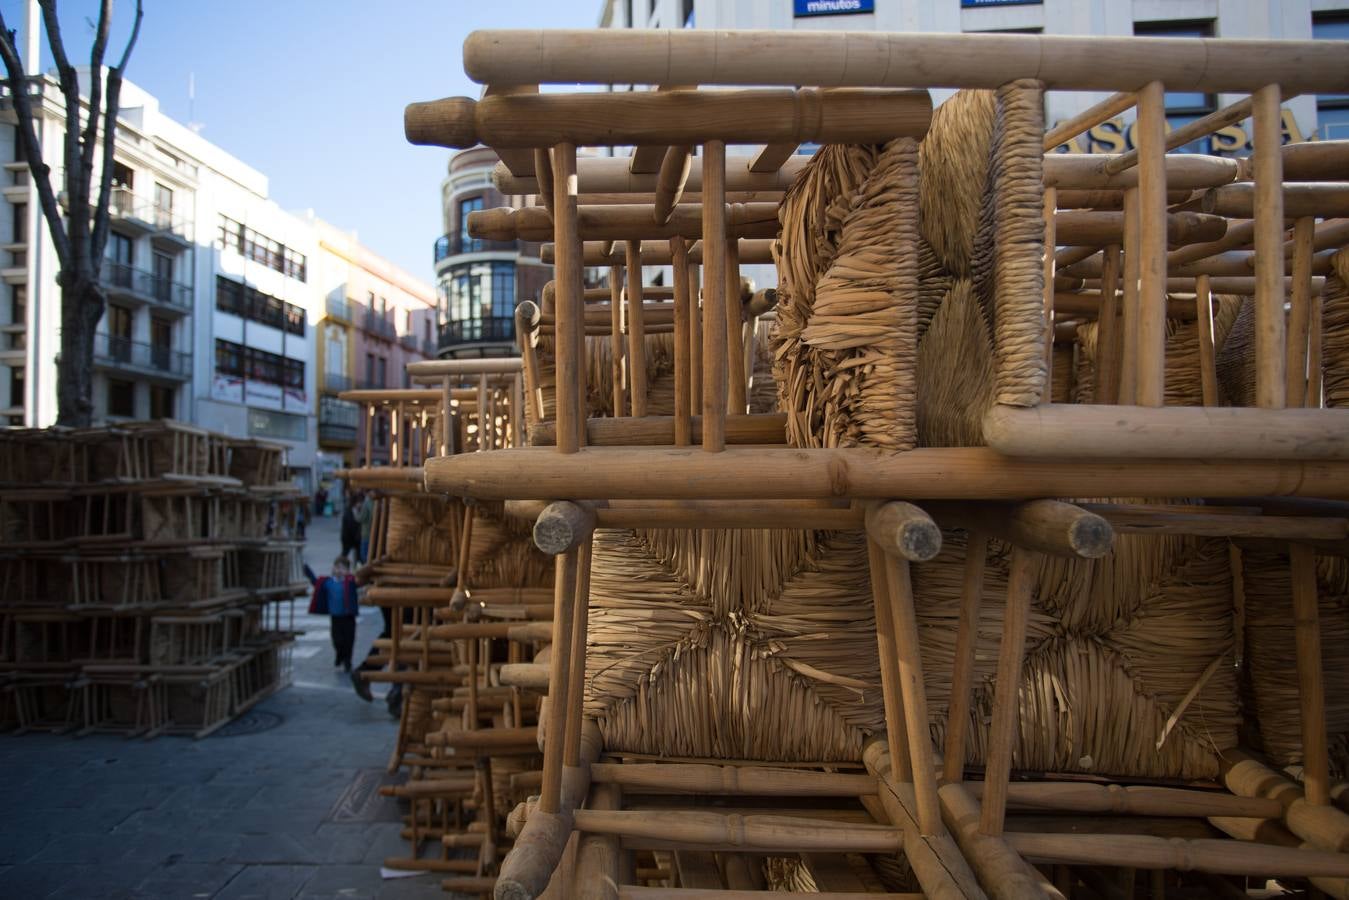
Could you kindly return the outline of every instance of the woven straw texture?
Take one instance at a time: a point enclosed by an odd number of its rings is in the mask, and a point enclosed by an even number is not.
[[[785,196],[779,215],[783,228],[777,255],[779,277],[775,369],[782,409],[788,413],[787,440],[795,446],[824,447],[872,446],[898,451],[915,447],[914,369],[917,335],[917,144],[907,137],[878,147],[838,146],[823,147]]]
[[[674,385],[674,334],[652,334],[645,337],[648,415],[671,415],[673,411]],[[588,415],[594,417],[613,416],[613,371],[610,338],[606,336],[588,336],[586,340],[587,403]],[[553,337],[540,337],[537,344],[538,372],[538,388],[542,397],[543,419],[550,422],[556,420],[556,369]],[[528,425],[535,425],[532,404],[525,403]]]
[[[1199,406],[1203,403],[1197,322],[1171,319],[1167,323],[1164,363],[1165,367],[1165,406]],[[1077,328],[1075,379],[1071,396],[1074,403],[1108,403],[1105,398],[1096,398],[1098,347],[1098,324],[1092,321]],[[1213,317],[1213,338],[1216,353],[1223,354],[1245,299],[1237,296],[1219,295]]]
[[[474,587],[530,587],[551,585],[553,568],[550,558],[541,553],[533,544],[530,525],[505,517],[502,503],[478,502],[471,536],[469,584]],[[457,564],[464,512],[462,500],[418,495],[395,495],[390,498],[387,549],[391,562],[436,565]]]
[[[1328,277],[1322,297],[1323,311],[1322,355],[1324,399],[1326,407],[1341,408],[1349,407],[1349,271]],[[1349,251],[1341,251],[1333,257],[1337,270],[1349,268]]]
[[[1025,668],[1020,687],[1020,726],[1013,766],[1030,771],[1088,772],[1137,776],[1212,777],[1218,772],[1214,751],[1235,745],[1239,716],[1232,656],[1231,587],[1226,542],[1120,535],[1114,553],[1095,561],[1042,558],[1029,621]],[[943,552],[931,562],[912,567],[934,739],[940,741],[945,730],[965,546],[962,532],[945,532]],[[1008,548],[994,545],[986,565],[975,669],[976,677],[967,762],[980,765],[984,759],[1006,588]],[[1155,747],[1168,717],[1217,655],[1225,661],[1206,682],[1160,750]]]
[[[1295,624],[1291,603],[1292,590],[1288,554],[1283,551],[1242,549],[1242,573],[1245,601],[1245,649],[1251,704],[1262,749],[1277,766],[1296,764],[1302,761],[1301,725],[1297,678],[1291,673],[1296,655]],[[1342,651],[1349,641],[1349,565],[1341,558],[1321,557],[1317,560],[1317,584],[1327,731],[1329,736],[1333,774],[1342,779],[1349,770],[1349,656]]]
[[[598,718],[607,749],[670,755],[766,760],[854,760],[860,757],[862,738],[881,721],[881,695],[874,682],[877,664],[874,622],[869,611],[865,545],[860,534],[767,531],[601,530],[595,534],[587,657],[587,713]]]

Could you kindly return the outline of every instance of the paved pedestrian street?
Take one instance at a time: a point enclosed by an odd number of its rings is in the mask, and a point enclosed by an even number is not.
[[[306,615],[307,597],[293,601],[296,627],[304,630],[294,647],[294,683],[208,738],[162,737],[149,741],[112,736],[0,735],[0,769],[4,774],[0,803],[0,898],[100,898],[212,898],[218,900],[313,898],[446,899],[435,873],[384,880],[380,870],[383,858],[408,855],[408,844],[399,838],[398,801],[378,796],[377,787],[393,779],[385,773],[397,726],[378,697],[369,705],[356,698],[346,673],[334,668],[326,618]],[[326,572],[339,549],[337,518],[311,523],[306,558],[315,571]],[[365,607],[359,620],[356,659],[363,657],[381,628],[378,610]]]

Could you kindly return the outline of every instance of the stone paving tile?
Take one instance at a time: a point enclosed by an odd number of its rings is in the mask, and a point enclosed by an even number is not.
[[[318,869],[313,866],[281,865],[250,865],[245,867],[217,893],[213,896],[212,900],[290,900],[296,896]]]
[[[367,850],[361,862],[367,865],[380,866],[387,857],[407,856],[410,851],[410,843],[400,836],[402,823],[395,821],[376,824],[369,826],[366,836],[368,841]]]
[[[269,898],[370,897],[385,900],[445,899],[437,875],[382,880],[378,868],[384,857],[406,855],[408,845],[398,837],[397,805],[370,809],[377,821],[330,821],[338,800],[357,778],[384,770],[397,728],[380,703],[364,704],[355,697],[346,674],[327,665],[326,619],[304,615],[302,598],[296,620],[320,652],[296,658],[294,685],[261,703],[256,710],[281,717],[279,726],[257,734],[193,739],[169,737],[147,742],[103,735],[76,740],[47,734],[0,739],[0,770],[5,772],[6,790],[0,797],[0,899],[57,897],[144,900],[148,898]],[[308,558],[323,570],[337,551],[336,521],[313,524]],[[362,656],[379,629],[379,612],[368,609],[358,624],[357,656]]]
[[[161,898],[215,898],[243,871],[245,867],[235,864],[217,863],[209,864],[187,863],[177,863],[156,868],[134,888],[139,896]]]
[[[151,864],[130,864],[126,863],[96,865],[44,864],[28,863],[14,866],[5,872],[0,887],[0,896],[19,898],[42,898],[53,897],[110,900],[134,897],[135,888],[155,867]]]
[[[26,862],[43,849],[53,838],[52,834],[41,832],[21,831],[0,837],[0,862],[7,865]],[[0,879],[4,879],[3,873],[0,873]]]

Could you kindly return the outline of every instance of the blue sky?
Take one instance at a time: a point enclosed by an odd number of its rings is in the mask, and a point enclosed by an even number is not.
[[[146,0],[141,35],[126,76],[159,98],[163,112],[182,122],[201,122],[203,136],[269,176],[271,196],[287,210],[314,209],[318,215],[346,230],[355,230],[364,244],[428,282],[432,280],[432,244],[442,229],[438,190],[450,151],[408,145],[402,137],[402,110],[407,102],[461,94],[478,97],[480,89],[462,74],[461,46],[466,35],[475,29],[592,27],[598,19],[602,0]],[[61,0],[59,7],[67,51],[73,59],[87,60],[98,3],[93,0]],[[116,21],[109,57],[120,53],[134,11],[134,0],[115,0]],[[7,26],[23,31],[25,0],[0,0]],[[195,103],[189,116],[188,74],[195,74]],[[51,64],[44,42],[44,68]]]

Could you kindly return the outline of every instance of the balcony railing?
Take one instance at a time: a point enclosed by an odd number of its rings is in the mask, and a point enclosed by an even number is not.
[[[370,310],[366,310],[361,326],[368,332],[376,334],[389,340],[394,340],[396,336],[396,330],[394,324],[389,319]]]
[[[399,336],[399,342],[406,351],[413,352],[418,352],[418,340],[415,334],[408,333]]]
[[[99,333],[95,337],[94,357],[96,361],[105,365],[134,369],[178,377],[189,377],[191,363],[190,354],[160,345],[134,341],[128,338]]]
[[[185,311],[190,311],[192,307],[192,288],[123,263],[105,259],[101,272],[101,280],[106,287],[131,294]]]
[[[336,392],[340,392],[350,390],[352,386],[352,378],[348,375],[341,373],[336,373],[328,372],[324,374],[324,386],[327,391]]]
[[[430,338],[425,338],[421,344],[421,351],[425,356],[433,358],[437,356],[438,350],[438,346],[436,341]]]
[[[450,232],[437,239],[434,245],[434,262],[438,263],[445,258],[455,255],[493,251],[518,252],[524,242],[515,240],[503,241],[474,238],[463,232]]]
[[[513,317],[488,317],[488,318],[450,321],[441,325],[439,347],[444,348],[470,343],[482,343],[513,342],[515,337]]]
[[[190,241],[189,218],[181,212],[176,212],[173,206],[138,198],[132,189],[123,185],[113,186],[109,200],[109,210],[111,217],[125,221],[142,224],[146,229],[161,235],[170,235],[185,241]]]
[[[320,400],[319,413],[319,440],[329,443],[337,443],[354,444],[360,419],[360,409],[356,404],[330,397],[325,397]]]
[[[328,316],[350,322],[352,319],[352,305],[346,298],[328,297],[326,301],[326,311]]]

